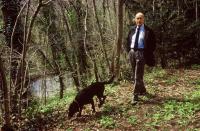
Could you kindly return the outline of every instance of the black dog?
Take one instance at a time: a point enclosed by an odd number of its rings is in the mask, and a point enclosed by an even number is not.
[[[76,112],[79,112],[78,116],[81,116],[82,109],[84,105],[89,104],[93,105],[92,106],[93,112],[95,112],[95,108],[94,104],[93,97],[96,95],[99,100],[99,105],[97,106],[102,107],[100,106],[104,103],[106,96],[104,96],[105,84],[109,84],[114,80],[114,76],[111,76],[113,77],[109,80],[104,82],[97,82],[93,83],[79,92],[76,96],[74,101],[70,104],[68,112],[68,116],[69,120]]]

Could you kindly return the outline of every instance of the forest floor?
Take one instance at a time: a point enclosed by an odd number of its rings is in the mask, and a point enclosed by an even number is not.
[[[29,129],[45,130],[52,131],[77,131],[82,130],[86,131],[93,130],[98,130],[102,131],[109,130],[134,130],[150,131],[154,130],[165,131],[194,131],[200,130],[200,70],[194,69],[177,70],[173,69],[167,70],[160,69],[156,69],[145,73],[145,83],[147,90],[151,95],[147,96],[141,96],[138,104],[133,106],[131,103],[132,98],[133,84],[129,82],[122,82],[118,85],[110,85],[106,86],[105,94],[108,96],[105,103],[100,110],[95,102],[97,113],[92,113],[91,107],[89,104],[83,111],[81,117],[75,117],[70,120],[67,117],[67,111],[69,103],[62,108],[54,110],[53,112],[44,114],[34,120],[29,121]],[[93,99],[96,101],[96,98]]]

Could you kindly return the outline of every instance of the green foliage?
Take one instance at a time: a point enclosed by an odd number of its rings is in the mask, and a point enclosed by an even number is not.
[[[172,76],[167,79],[165,81],[166,84],[169,85],[175,84],[177,82],[178,78],[177,76]]]
[[[65,56],[62,52],[62,54],[59,54],[59,60],[58,60],[60,65],[63,67],[66,67],[66,63]]]
[[[170,71],[170,70],[168,71],[164,69],[158,68],[154,68],[154,69],[150,71],[146,71],[146,73],[144,77],[145,82],[147,82],[149,84],[153,85],[155,82],[155,80],[159,80],[163,82],[164,85],[165,83],[167,87],[167,85],[172,85],[176,84],[176,83],[178,80],[177,72]]]
[[[67,131],[73,131],[73,129],[69,128],[67,129],[65,130]]]
[[[34,100],[29,108],[27,109],[26,114],[29,116],[39,113],[50,113],[54,111],[56,109],[62,109],[66,107],[66,105],[70,103],[73,99],[75,95],[75,90],[68,90],[68,92],[64,94],[64,95],[63,99],[60,99],[58,94],[57,96],[56,94],[56,96],[49,99],[47,99],[47,102],[45,106],[43,103],[44,102],[39,102],[39,100]]]
[[[179,124],[183,126],[187,125],[189,121],[193,118],[195,112],[199,110],[200,108],[200,103],[198,102],[200,99],[200,90],[199,90],[187,96],[184,100],[185,101],[171,100],[167,100],[159,110],[159,111],[151,116],[152,117],[152,121],[148,123],[147,122],[147,126],[153,126],[160,125],[168,121],[171,121],[176,120]]]
[[[160,68],[155,68],[150,71],[146,70],[145,69],[146,73],[146,75],[145,73],[144,78],[145,82],[150,83],[148,84],[153,84],[155,79],[161,78],[161,79],[166,76],[166,71]]]
[[[102,116],[100,120],[99,121],[100,125],[105,128],[112,128],[116,127],[116,123],[113,118],[112,118],[108,116]]]
[[[80,120],[86,120],[87,124],[85,122],[82,127],[77,127],[86,130],[90,130],[93,125],[95,129],[101,128],[105,128],[109,130],[118,130],[118,123],[122,122],[132,125],[132,129],[135,127],[139,129],[150,130],[156,130],[167,126],[171,126],[170,129],[174,126],[180,128],[186,128],[191,126],[191,122],[195,121],[195,122],[199,121],[196,118],[200,109],[200,78],[193,76],[194,77],[188,76],[188,73],[194,73],[185,71],[183,78],[190,78],[190,82],[179,83],[183,81],[176,80],[180,77],[177,76],[183,74],[177,74],[177,70],[165,70],[158,68],[159,69],[148,70],[146,75],[153,80],[151,84],[156,84],[162,82],[162,84],[165,84],[164,87],[168,87],[168,84],[172,85],[176,84],[177,81],[178,88],[183,84],[189,84],[189,87],[195,92],[189,93],[183,91],[185,95],[183,99],[176,98],[176,92],[173,94],[166,94],[169,92],[166,92],[163,97],[160,93],[154,98],[143,99],[146,97],[141,96],[141,100],[138,105],[134,106],[130,105],[129,100],[127,103],[127,97],[130,97],[124,92],[118,92],[120,91],[125,91],[115,85],[111,84],[106,86],[107,102],[102,106],[100,116],[92,116],[92,120],[87,118],[83,116]],[[58,97],[53,98],[48,100],[46,106],[36,103],[35,105],[35,109],[32,110],[34,113],[37,108],[37,113],[48,114],[52,114],[56,109],[66,110],[66,105],[74,98],[75,92],[74,90],[72,91],[67,91],[63,100],[59,100]],[[69,127],[65,128],[66,127],[63,123],[59,128],[69,130],[75,129],[77,121],[76,121],[71,125],[71,121],[67,121]],[[125,87],[121,85],[121,87],[125,88],[130,89],[130,87]],[[164,91],[172,90],[164,88]],[[98,124],[94,124],[96,120]],[[167,85],[167,81],[171,81],[168,83]],[[120,96],[124,94],[126,96]],[[160,100],[160,94],[162,98]],[[121,129],[121,124],[119,128]],[[161,91],[161,89],[157,91]],[[153,92],[156,94],[157,92]],[[144,104],[149,103],[151,104]]]
[[[103,107],[103,113],[109,115],[120,115],[118,116],[126,115],[127,112],[126,112],[128,109],[128,107],[126,108],[122,106],[117,106],[109,104],[111,103],[106,103]],[[118,103],[121,103],[119,102],[115,101]]]
[[[86,128],[86,129],[83,130],[85,131],[91,131],[91,129],[90,128]]]
[[[113,112],[112,111],[113,109],[111,105],[109,104],[105,104],[103,108],[103,111],[107,113]]]
[[[106,85],[105,91],[105,95],[106,94],[110,96],[111,94],[111,96],[115,94],[117,90],[118,86],[117,86],[113,84],[108,84],[110,85]]]
[[[58,109],[61,108],[65,107],[67,103],[68,103],[73,100],[73,99],[75,95],[75,91],[73,90],[65,94],[63,99],[60,99],[59,96],[57,96],[48,100],[46,105],[43,106],[42,104],[40,107],[40,111],[42,112],[46,112],[51,111],[56,108]]]
[[[196,79],[198,80],[188,80],[189,83],[196,86],[197,89],[200,85],[200,79]]]
[[[135,125],[137,122],[137,117],[133,116],[131,116],[128,118],[128,122],[132,125]]]
[[[191,66],[191,69],[197,70],[200,69],[200,65],[196,64],[195,64]]]

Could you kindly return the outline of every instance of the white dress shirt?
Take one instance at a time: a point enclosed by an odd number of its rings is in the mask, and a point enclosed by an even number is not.
[[[138,45],[138,47],[139,49],[143,49],[144,47],[144,42],[145,32],[144,25],[145,24],[141,25],[139,32]],[[138,27],[137,25],[134,35],[132,37],[131,48],[134,48],[135,42],[136,33],[138,29]]]

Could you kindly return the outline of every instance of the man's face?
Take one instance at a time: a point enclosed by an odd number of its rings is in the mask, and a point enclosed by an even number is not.
[[[136,25],[140,25],[139,26],[143,24],[144,24],[144,16],[141,14],[136,14],[135,19],[135,21]]]

